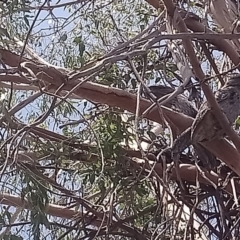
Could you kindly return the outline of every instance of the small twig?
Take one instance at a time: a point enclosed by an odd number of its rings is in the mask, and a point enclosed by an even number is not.
[[[224,81],[222,77],[222,76],[218,70],[218,69],[215,62],[214,61],[210,53],[208,48],[206,47],[206,43],[202,42],[200,42],[200,44],[207,58],[213,69],[221,84],[221,86],[223,86],[225,82]]]
[[[17,219],[19,216],[19,215],[23,209],[22,207],[18,207],[12,215],[9,221],[9,224],[4,231],[1,232],[0,237],[0,238],[4,239],[6,235],[7,236],[8,236],[11,230],[11,228],[14,224],[14,223]]]
[[[21,52],[19,59],[19,66],[17,67],[20,67],[21,62],[25,49],[26,46],[29,38],[34,26],[41,11],[44,6],[47,2],[49,0],[45,0],[43,4],[40,7],[37,13],[34,18],[32,23],[27,34],[24,45]]]
[[[230,180],[232,188],[234,200],[236,207],[239,208],[238,197],[237,196],[237,192],[235,186],[234,179],[233,176]]]

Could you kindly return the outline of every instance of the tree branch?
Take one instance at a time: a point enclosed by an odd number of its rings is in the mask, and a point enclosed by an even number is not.
[[[215,173],[211,171],[211,172],[206,171],[203,169],[201,169],[206,177],[201,176],[197,167],[193,165],[189,164],[179,164],[179,174],[182,180],[189,182],[196,185],[197,177],[198,175],[199,179],[198,179],[201,184],[207,185],[211,185],[209,181],[213,182],[216,186],[219,186],[219,182],[223,180]],[[132,158],[133,162],[137,162],[136,163],[149,171],[152,171],[152,175],[154,176],[154,171],[162,178],[163,176],[163,168],[161,163],[157,163],[154,161],[150,161],[146,162],[145,160],[138,158]],[[176,168],[173,166],[170,167],[170,163],[169,165],[168,163],[167,168],[171,168],[171,173],[170,174],[172,180],[177,180]],[[233,195],[233,190],[230,182],[228,182],[224,188],[227,192]],[[240,185],[236,185],[236,192],[240,194]],[[208,178],[210,181],[207,180]],[[152,169],[154,170],[153,172]]]
[[[240,139],[234,130],[233,130],[229,124],[227,117],[225,115],[221,110],[211,90],[208,85],[204,83],[205,76],[200,66],[200,64],[197,58],[193,48],[191,40],[187,39],[183,39],[182,41],[187,55],[188,55],[190,62],[191,63],[195,73],[201,84],[204,93],[213,111],[213,112],[221,125],[221,126],[225,132],[233,142],[238,150],[239,153],[240,151]],[[177,9],[171,0],[164,0],[165,5],[170,16],[172,17],[176,24],[179,31],[182,32],[186,32],[188,31],[184,22],[179,14]],[[240,161],[239,164],[235,167],[237,167],[237,173],[240,177]]]

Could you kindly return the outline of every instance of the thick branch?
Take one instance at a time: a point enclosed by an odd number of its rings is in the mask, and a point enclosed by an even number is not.
[[[179,170],[179,176],[180,176],[182,180],[189,182],[195,185],[197,180],[202,184],[207,185],[211,185],[210,181],[213,183],[217,186],[219,186],[219,182],[223,180],[215,173],[202,170],[202,171],[206,177],[205,179],[199,172],[199,171],[196,166],[189,164],[180,164],[179,167],[178,172]],[[154,175],[154,170],[162,179],[163,175],[163,171],[162,164],[151,161],[146,162],[145,160],[138,158],[133,158],[133,161],[142,166],[150,171],[152,171],[152,175]],[[172,180],[177,180],[177,176],[175,166],[171,167],[171,176]],[[231,185],[230,180],[224,188],[228,193],[233,194],[233,190]],[[236,188],[237,193],[240,193],[240,187],[239,184]],[[170,168],[170,164],[168,164],[167,168]],[[198,175],[198,180],[197,178]],[[210,180],[209,182],[208,179]]]
[[[106,104],[110,106],[117,107],[127,110],[135,114],[136,102],[136,96],[123,90],[89,82],[84,82],[73,92],[81,98],[84,98],[90,101]],[[214,141],[214,144],[210,143],[207,145],[208,149],[214,153],[234,171],[240,176],[240,155],[234,148],[231,153],[235,160],[234,164],[226,150],[231,147],[229,143],[225,141]],[[172,111],[169,109],[162,107],[163,112],[170,121],[181,131],[183,131],[190,126],[191,126],[193,119],[182,114]],[[2,60],[8,62],[7,64],[11,66],[18,63],[19,59],[19,56],[10,52],[6,50],[0,50],[2,56]],[[156,122],[162,123],[157,107],[146,115],[146,118],[150,119]],[[71,91],[81,81],[78,80],[74,81],[67,81],[63,87],[63,90]],[[52,89],[56,89],[62,84],[62,80],[57,78],[56,79],[50,78],[49,75],[45,81],[51,79]],[[141,109],[140,114],[144,111],[150,106],[150,102],[145,99],[141,99],[140,105]],[[26,59],[22,59],[29,62],[32,61]],[[34,67],[34,63],[32,62],[31,66]],[[41,129],[39,128],[39,129],[41,133]],[[218,150],[221,149],[221,152]]]
[[[83,215],[81,211],[77,211],[73,209],[67,208],[57,205],[53,204],[49,204],[46,208],[45,212],[50,215],[67,219],[71,219],[77,216],[79,216],[79,217]],[[31,209],[31,206],[28,201],[22,201],[21,197],[16,196],[8,194],[0,194],[0,203],[6,205],[10,206],[26,208],[27,209]]]

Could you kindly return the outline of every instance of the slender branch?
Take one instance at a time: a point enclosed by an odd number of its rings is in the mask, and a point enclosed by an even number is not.
[[[217,186],[218,186],[221,179],[217,174],[213,172],[209,172],[203,169],[200,169],[204,172],[205,176],[205,177],[201,176],[198,172],[199,172],[196,166],[189,164],[179,164],[179,174],[182,180],[189,182],[193,184],[196,184],[196,177],[198,174],[198,179],[201,184],[210,185],[210,182],[212,182]],[[152,171],[153,166],[154,167],[154,171],[161,177],[163,176],[163,169],[162,164],[158,163],[157,164],[153,161],[148,161],[146,164],[146,161],[142,159],[138,158],[133,158],[132,161],[145,168],[145,171]],[[224,189],[233,196],[233,191],[230,181],[225,187]],[[176,180],[177,180],[177,176],[175,167],[173,167],[171,173],[171,179]],[[240,186],[235,186],[236,188],[235,190],[240,193]],[[154,176],[154,173],[150,174]],[[169,168],[170,164],[168,164]]]
[[[53,216],[60,217],[66,219],[72,219],[78,217],[76,216],[81,216],[84,214],[80,211],[76,211],[75,209],[68,208],[53,204],[49,204],[46,208],[45,210],[47,214],[49,214]],[[2,194],[4,193],[0,194],[0,203],[6,205],[15,207],[20,208],[31,209],[31,206],[29,202],[25,200],[24,201],[19,197],[14,195],[6,194]]]

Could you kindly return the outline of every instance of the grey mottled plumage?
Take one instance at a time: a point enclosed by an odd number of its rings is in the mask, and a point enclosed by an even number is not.
[[[176,97],[165,104],[163,105],[174,110],[178,112],[180,112],[184,114],[194,118],[195,117],[197,113],[197,109],[195,107],[184,95],[180,94],[176,96]],[[149,88],[154,95],[159,99],[168,94],[170,94],[175,90],[170,87],[159,85],[157,86],[150,86]]]
[[[223,138],[225,134],[220,124],[214,114],[207,101],[202,104],[196,117],[192,125],[192,127],[183,132],[181,136],[174,142],[172,150],[173,154],[179,154],[187,147],[191,144],[198,147],[201,146],[199,143],[210,140]],[[219,105],[222,110],[226,115],[231,126],[240,114],[240,75],[236,75],[231,77],[221,89],[216,92],[215,96],[217,101]],[[201,161],[202,161],[211,168],[216,164],[207,158],[204,159],[203,155]]]
[[[201,142],[223,137],[224,132],[209,105],[208,102],[204,102],[200,108],[195,120],[192,126],[191,134],[191,138],[193,142]],[[230,124],[232,125],[236,119],[240,114],[240,75],[237,75],[230,78],[225,85],[221,89],[216,92],[215,96],[218,103],[220,107],[228,118]]]
[[[183,95],[180,94],[173,99],[166,103],[165,106],[174,110],[178,112],[180,112],[191,117],[195,118],[197,114],[197,110],[193,104]],[[201,145],[199,144],[194,144],[194,148],[197,155],[200,160],[201,158],[201,162],[205,163],[209,163],[210,161],[214,166],[216,161],[216,157],[210,152]],[[159,85],[157,86],[150,86],[149,88],[154,95],[159,99],[168,94],[170,94],[175,90],[170,87]],[[177,152],[181,152],[187,147],[191,144],[190,139],[191,132],[189,130],[185,135],[185,137],[176,139],[175,144],[175,149],[173,149]]]

